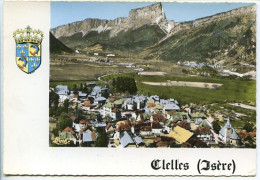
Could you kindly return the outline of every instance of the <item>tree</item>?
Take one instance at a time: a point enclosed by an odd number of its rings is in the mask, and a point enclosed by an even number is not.
[[[80,83],[80,91],[84,90],[83,89],[83,85],[84,84]]]
[[[67,113],[63,112],[64,113],[61,113],[60,117],[59,115],[57,126],[60,131],[64,130],[66,127],[72,127],[72,121],[69,117]]]
[[[64,110],[67,114],[68,113],[69,103],[69,99],[66,99],[63,104],[64,108]]]
[[[109,91],[107,90],[105,90],[102,94],[103,97],[108,98],[109,96]]]
[[[129,78],[128,82],[129,80],[128,92],[131,94],[135,94],[137,92],[137,88],[136,83],[134,78]]]
[[[219,133],[219,132],[221,129],[221,127],[217,121],[213,121],[212,126],[213,124],[213,130],[216,132],[214,133]]]
[[[77,85],[75,84],[73,84],[73,91],[76,92],[77,90]]]
[[[55,108],[56,109],[57,109],[59,101],[59,95],[54,92],[55,91],[50,91],[49,96],[49,106],[50,108],[53,104]]]
[[[113,93],[115,84],[114,82],[116,81],[114,79],[110,79],[108,82],[108,84],[110,88],[110,89]]]
[[[248,132],[252,132],[253,130],[253,125],[248,122],[244,125],[243,129],[247,131]]]
[[[134,78],[128,77],[117,77],[117,78],[112,80],[112,82],[109,82],[112,84],[113,88],[113,90],[116,90],[118,92],[124,92],[122,93],[129,92],[131,94],[135,94],[137,92],[137,88],[136,83]]]
[[[97,128],[98,137],[97,138],[96,143],[96,147],[107,147],[108,143],[108,140],[107,135],[104,128]]]

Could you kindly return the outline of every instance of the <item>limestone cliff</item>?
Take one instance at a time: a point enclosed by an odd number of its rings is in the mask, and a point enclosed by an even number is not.
[[[166,33],[170,32],[174,26],[174,22],[172,21],[166,20],[161,3],[157,3],[150,6],[142,8],[131,10],[128,17],[122,18],[123,17],[112,20],[88,19],[87,19],[65,25],[59,26],[55,28],[51,29],[51,33],[57,38],[71,36],[76,33],[81,32],[83,36],[92,31],[97,31],[98,33],[109,30],[110,32],[110,37],[116,36],[119,32],[124,31],[131,29],[136,29],[146,24],[152,24],[150,25],[156,24]]]

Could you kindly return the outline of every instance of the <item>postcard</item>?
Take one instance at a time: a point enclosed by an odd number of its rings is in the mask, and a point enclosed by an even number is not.
[[[256,176],[256,136],[257,132],[256,81],[257,74],[256,51],[257,8],[259,11],[259,3],[255,1],[225,2],[191,2],[187,1],[169,2],[152,1],[148,2],[138,2],[124,1],[120,2],[60,1],[40,2],[26,1],[5,1],[3,5],[3,74],[4,108],[3,112],[4,122],[4,175],[67,175],[104,176],[108,175],[135,176]]]

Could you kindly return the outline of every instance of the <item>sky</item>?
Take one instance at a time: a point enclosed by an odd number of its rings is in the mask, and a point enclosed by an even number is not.
[[[70,23],[83,20],[88,18],[92,18],[112,20],[121,17],[128,17],[130,10],[147,6],[154,4],[156,2],[51,2],[51,28]],[[180,22],[194,20],[202,17],[214,15],[214,14],[227,11],[244,6],[249,6],[253,3],[190,3],[168,2],[163,2],[162,5],[167,19],[172,20],[176,22]]]

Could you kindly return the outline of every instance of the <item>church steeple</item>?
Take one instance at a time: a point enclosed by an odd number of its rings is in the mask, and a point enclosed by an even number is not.
[[[227,120],[226,125],[225,123],[226,128],[231,128],[232,126],[230,123],[230,118],[228,116]]]

